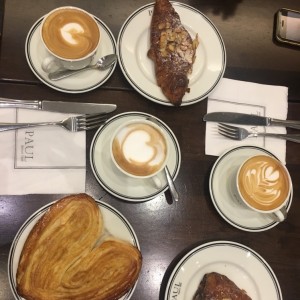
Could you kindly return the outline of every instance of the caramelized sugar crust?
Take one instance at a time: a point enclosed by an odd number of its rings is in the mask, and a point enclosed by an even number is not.
[[[189,83],[188,75],[192,72],[192,66],[196,57],[195,55],[198,44],[198,36],[193,40],[182,24],[179,16],[168,0],[156,0],[152,17],[150,39],[151,46],[148,55],[155,63],[155,72],[158,86],[160,86],[164,94],[171,103],[175,105],[181,105],[183,96],[189,91],[188,85]]]
[[[26,299],[97,299],[102,300],[117,299],[128,292],[137,280],[140,271],[142,260],[141,254],[137,248],[126,242],[113,238],[102,241],[103,230],[104,226],[100,208],[91,197],[85,194],[79,194],[66,197],[53,204],[32,229],[23,247],[17,272],[17,292]]]
[[[234,282],[224,275],[220,274],[216,272],[212,272],[204,275],[204,276],[200,283],[195,295],[194,294],[193,300],[251,300],[251,299],[244,290],[240,289]]]

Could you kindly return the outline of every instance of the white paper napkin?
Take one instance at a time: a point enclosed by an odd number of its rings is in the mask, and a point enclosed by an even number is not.
[[[0,132],[0,170],[1,174],[0,187],[0,194],[5,195],[35,194],[68,193],[79,193],[85,191],[86,157],[86,153],[85,132],[72,133],[60,127],[52,126],[45,127],[36,127],[12,131]],[[0,109],[0,122],[32,122],[59,121],[71,115],[66,114],[20,109]]]
[[[288,108],[288,87],[266,85],[223,78],[214,92],[211,93],[208,99],[207,112],[236,112],[252,114],[280,119],[286,119]],[[217,123],[211,122],[207,122],[206,127],[206,134],[205,153],[208,155],[214,155],[218,156],[230,148],[245,145],[253,145],[265,148],[274,154],[285,164],[286,159],[286,141],[268,137],[250,138],[240,141],[231,140],[222,136],[217,133]],[[250,130],[256,130],[257,132],[286,133],[286,129],[283,127],[268,126],[270,127],[240,126]]]

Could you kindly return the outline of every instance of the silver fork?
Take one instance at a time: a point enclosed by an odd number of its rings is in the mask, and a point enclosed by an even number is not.
[[[218,132],[222,135],[228,138],[230,138],[236,140],[243,140],[249,137],[258,137],[260,136],[277,138],[286,140],[298,143],[300,143],[300,134],[285,134],[265,133],[249,132],[249,131],[243,128],[239,127],[237,127],[222,123],[218,123]]]
[[[60,126],[72,132],[76,132],[80,131],[93,129],[100,126],[104,122],[107,120],[107,116],[102,114],[92,114],[88,115],[81,115],[67,118],[61,121],[55,122],[50,122],[28,123],[0,123],[0,132],[5,131],[25,128],[41,126]]]

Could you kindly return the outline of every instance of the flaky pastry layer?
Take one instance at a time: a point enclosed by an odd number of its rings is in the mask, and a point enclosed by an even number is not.
[[[117,239],[101,240],[104,226],[100,208],[91,197],[85,194],[67,196],[53,204],[32,229],[23,247],[17,272],[17,292],[26,299],[95,299],[104,300],[118,299],[129,291],[136,281],[140,271],[142,260],[140,251],[131,244]]]

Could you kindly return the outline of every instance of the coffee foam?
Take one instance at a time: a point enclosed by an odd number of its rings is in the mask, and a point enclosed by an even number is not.
[[[157,129],[150,125],[143,123],[135,123],[124,127],[117,134],[112,143],[112,149],[115,160],[120,167],[126,172],[136,176],[148,176],[155,173],[160,169],[164,163],[167,155],[167,144],[165,139],[161,133]]]
[[[83,58],[96,49],[100,39],[99,28],[94,19],[88,14],[80,10],[69,8],[63,8],[50,13],[46,18],[43,24],[42,31],[42,37],[45,44],[51,52],[60,57],[67,59],[78,59]]]
[[[239,171],[238,182],[240,192],[246,202],[255,209],[266,211],[273,210],[281,206],[289,195],[290,186],[289,177],[285,169],[279,161],[269,156],[259,155],[252,158],[246,161]]]
[[[65,25],[60,29],[60,33],[63,40],[67,43],[74,45],[78,45],[79,43],[78,39],[76,39],[76,35],[80,34],[84,34],[84,29],[80,24],[76,23],[69,23]]]

